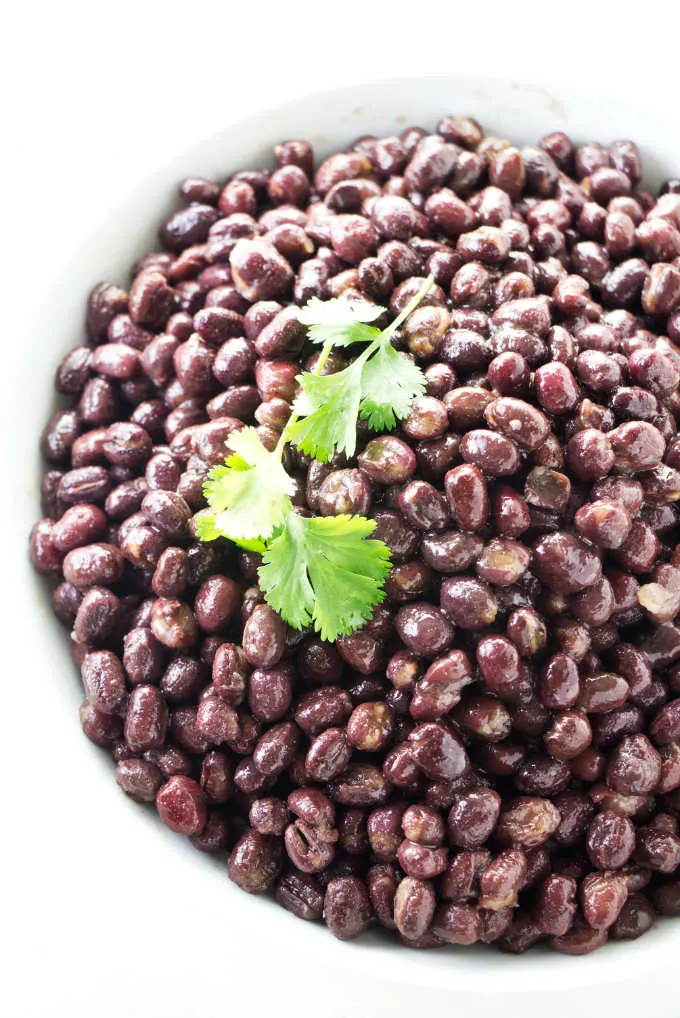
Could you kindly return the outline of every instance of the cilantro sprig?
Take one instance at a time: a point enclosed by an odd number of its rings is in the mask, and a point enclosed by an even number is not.
[[[396,319],[384,331],[368,324],[384,313],[385,309],[367,302],[349,302],[338,298],[324,302],[312,297],[301,313],[301,321],[309,327],[308,338],[323,345],[321,356],[324,362],[334,346],[348,346],[361,342],[369,344],[345,370],[321,377],[306,372],[297,377],[301,390],[293,405],[294,417],[289,421],[285,435],[305,453],[322,462],[328,462],[337,450],[352,457],[356,448],[356,417],[362,417],[374,431],[393,430],[398,419],[407,416],[412,400],[425,392],[426,382],[420,367],[393,348],[392,339],[398,329],[431,289],[434,279],[430,276]]]
[[[374,431],[390,430],[408,413],[412,400],[426,389],[421,369],[392,346],[394,334],[431,288],[433,281],[430,276],[399,316],[383,331],[372,325],[386,310],[367,302],[311,299],[299,315],[307,327],[309,340],[322,346],[314,371],[298,375],[300,389],[291,416],[275,449],[270,451],[262,443],[255,428],[248,426],[228,437],[229,452],[224,465],[212,467],[203,488],[209,508],[195,515],[195,532],[203,542],[226,538],[239,546],[263,554],[258,578],[266,600],[293,629],[312,625],[324,640],[332,641],[361,627],[384,597],[383,583],[391,567],[390,549],[381,541],[371,538],[376,523],[361,516],[311,517],[300,515],[293,506],[294,480],[284,469],[282,458],[285,445],[291,443],[318,460],[326,463],[337,450],[351,456],[355,452],[357,418],[362,417]],[[331,375],[322,374],[333,347],[348,347],[356,343],[368,344],[346,368]]]

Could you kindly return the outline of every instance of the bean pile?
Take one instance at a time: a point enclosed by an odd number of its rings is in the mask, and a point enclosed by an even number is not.
[[[413,126],[397,137],[366,137],[317,165],[305,140],[275,146],[275,169],[237,172],[222,186],[198,177],[181,182],[182,206],[160,227],[160,249],[135,264],[129,289],[101,282],[89,297],[86,341],[65,356],[56,373],[56,389],[66,398],[43,430],[43,512],[30,534],[33,565],[56,581],[53,610],[69,632],[85,691],[80,720],[87,737],[113,755],[119,787],[203,851],[228,854],[227,875],[248,893],[267,892],[300,919],[324,920],[334,935],[348,940],[379,923],[413,948],[484,942],[518,953],[541,941],[567,954],[585,954],[612,939],[635,939],[663,915],[680,915],[680,556],[677,502],[680,492],[680,181],[669,181],[657,197],[642,188],[639,153],[632,141],[576,145],[560,132],[524,149],[488,135],[471,119],[448,115],[432,134]],[[258,556],[221,541],[203,545],[195,539],[193,515],[205,506],[201,486],[211,465],[222,462],[231,432],[249,422],[272,449],[290,414],[300,367],[315,363],[296,309],[312,297],[362,296],[398,314],[431,272],[436,284],[397,336],[396,344],[424,367],[428,388],[395,433],[376,436],[359,424],[357,459],[321,464],[288,447],[285,461],[297,484],[295,504],[318,515],[358,512],[373,517],[394,558],[385,600],[364,628],[331,644],[285,627],[257,588]],[[335,372],[347,363],[338,351],[324,369]]]

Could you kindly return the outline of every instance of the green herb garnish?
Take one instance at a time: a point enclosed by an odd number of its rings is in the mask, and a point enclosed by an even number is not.
[[[300,318],[309,328],[308,336],[312,341],[323,345],[320,359],[324,363],[334,346],[348,346],[362,341],[369,344],[345,370],[323,377],[307,373],[298,376],[301,390],[293,406],[294,414],[286,429],[287,437],[305,453],[323,462],[329,461],[336,450],[352,456],[356,447],[356,422],[358,416],[364,418],[373,430],[383,431],[393,429],[397,419],[407,416],[412,400],[425,391],[426,383],[423,373],[415,363],[395,350],[391,342],[396,331],[427,294],[434,283],[429,276],[419,291],[395,320],[384,331],[365,323],[376,320],[386,309],[364,302],[351,303],[338,299],[323,302],[313,297],[303,309]]]
[[[274,451],[266,450],[254,427],[247,427],[229,437],[230,454],[223,465],[211,468],[203,489],[210,508],[196,515],[196,535],[204,542],[226,537],[238,546],[264,554],[258,577],[266,600],[292,628],[303,628],[311,624],[324,640],[331,641],[362,626],[385,596],[382,587],[391,566],[389,549],[383,542],[370,538],[376,523],[360,516],[306,517],[297,514],[291,500],[295,483],[282,464],[284,446],[291,442],[316,459],[326,463],[337,450],[351,456],[355,452],[357,419],[362,416],[373,430],[387,431],[408,414],[412,400],[426,389],[421,369],[392,346],[393,335],[432,287],[431,276],[401,314],[383,331],[371,325],[386,309],[364,302],[310,300],[300,314],[301,321],[309,327],[308,339],[323,346],[314,371],[298,375],[300,391],[294,403],[292,415]],[[333,347],[347,347],[358,342],[368,345],[346,369],[330,375],[321,374]]]

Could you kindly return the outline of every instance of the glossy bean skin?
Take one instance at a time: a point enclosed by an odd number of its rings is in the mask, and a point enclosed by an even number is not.
[[[179,649],[193,646],[196,641],[196,625],[192,611],[186,604],[176,599],[159,598],[154,603],[152,610],[150,626],[153,634],[160,643],[171,649]]]
[[[295,710],[295,719],[300,728],[308,735],[315,735],[327,728],[345,723],[349,718],[352,708],[352,702],[346,691],[338,687],[327,686],[321,689],[310,691],[301,698]]]
[[[576,891],[576,881],[571,878],[559,875],[554,875],[547,878],[541,886],[538,900],[534,910],[534,917],[537,924],[543,933],[553,936],[563,936],[569,929],[576,911],[575,895]]]
[[[207,818],[202,795],[199,785],[190,778],[183,776],[172,776],[159,790],[156,797],[156,807],[162,821],[172,830],[178,833],[192,835],[199,834],[205,825]]]
[[[139,759],[122,759],[116,766],[116,781],[122,791],[137,802],[154,802],[158,791],[163,783],[163,774],[157,766],[145,760]]]
[[[649,930],[654,924],[656,917],[655,910],[647,898],[640,894],[629,894],[615,922],[611,928],[610,934],[613,940],[634,940]]]
[[[435,897],[432,885],[427,881],[412,877],[405,877],[398,885],[394,903],[394,919],[396,927],[405,938],[412,940],[422,936],[428,929],[433,919],[435,907]]]
[[[464,904],[446,903],[438,907],[433,920],[433,932],[436,937],[446,943],[469,945],[481,940],[483,935],[483,921],[479,911],[472,906]]]
[[[584,713],[577,711],[566,711],[555,717],[553,724],[544,737],[544,741],[547,751],[551,756],[563,761],[572,759],[580,755],[590,744],[592,740],[592,729],[587,717]]]
[[[429,777],[438,780],[450,780],[460,776],[466,768],[467,758],[460,740],[438,723],[423,723],[415,728],[409,737],[410,754],[417,767]]]
[[[532,848],[544,843],[559,826],[560,814],[555,805],[548,800],[530,797],[518,797],[506,808],[501,811],[495,835],[503,841],[527,848]]]
[[[488,493],[486,482],[478,467],[469,465],[461,465],[448,472],[445,478],[445,488],[447,498],[452,515],[455,521],[462,530],[473,531],[480,530],[486,522],[489,510]]]
[[[509,486],[497,485],[490,499],[490,508],[495,527],[502,536],[510,538],[516,538],[522,535],[531,525],[531,519],[529,505],[521,494]]]
[[[534,549],[536,572],[540,579],[558,593],[575,593],[592,585],[598,578],[601,567],[598,559],[585,545],[566,533],[557,533],[540,539]]]
[[[495,538],[488,542],[476,563],[475,568],[478,575],[495,587],[504,587],[514,585],[526,571],[531,559],[531,552],[520,543],[504,538]]]
[[[580,895],[581,906],[585,918],[588,924],[592,929],[601,930],[607,929],[615,923],[627,897],[627,888],[624,879],[618,875],[602,874],[591,874],[585,878],[581,886]]]
[[[55,547],[62,553],[66,553],[74,548],[89,544],[103,538],[106,533],[106,516],[98,506],[81,503],[67,510],[55,524],[52,530],[52,541]]]
[[[510,733],[512,719],[508,710],[498,698],[490,694],[477,694],[471,693],[464,696],[455,711],[455,719],[467,732],[485,741],[496,742],[505,740]]]
[[[227,870],[228,876],[244,890],[253,894],[263,894],[271,885],[277,876],[280,866],[281,849],[277,839],[248,830],[234,847],[230,856]]]
[[[505,436],[479,429],[470,431],[465,435],[461,444],[461,454],[464,460],[476,466],[484,472],[495,477],[512,475],[516,472],[520,464],[520,455],[516,445]]]
[[[444,581],[441,588],[441,606],[454,624],[464,629],[481,630],[494,621],[498,610],[498,604],[489,586],[481,581],[464,577],[459,579],[453,577]]]
[[[83,645],[92,646],[100,645],[112,637],[121,624],[122,612],[121,602],[116,595],[106,588],[92,587],[84,595],[79,603],[73,624],[73,637]]]
[[[599,673],[585,677],[581,683],[579,696],[577,704],[585,709],[590,713],[605,713],[622,705],[629,695],[629,687],[625,679],[614,673]]]
[[[626,795],[648,793],[657,787],[661,774],[661,757],[645,735],[640,734],[628,736],[621,740],[611,756],[607,772],[607,783],[613,790]]]
[[[603,501],[595,501],[581,506],[577,511],[574,519],[575,525],[580,535],[599,547],[607,549],[612,549],[620,547],[629,535],[632,524],[630,517],[625,508],[621,505],[616,503]]]
[[[277,902],[296,917],[310,921],[318,921],[323,915],[323,894],[315,878],[307,875],[290,873],[284,875],[278,880],[275,893]]]
[[[422,481],[413,481],[400,491],[398,502],[401,512],[411,525],[419,529],[427,531],[431,530],[438,531],[445,529],[449,520],[449,511],[445,500],[439,492],[429,483]]]
[[[488,636],[481,639],[477,646],[476,653],[477,662],[488,688],[502,698],[513,700],[520,686],[521,679],[519,654],[514,644],[507,638],[500,636]]]
[[[499,853],[483,870],[479,878],[480,894],[479,903],[481,907],[493,911],[498,911],[516,905],[518,892],[526,875],[527,865],[525,853],[520,849],[515,848]]]
[[[434,661],[416,684],[409,707],[410,714],[416,721],[425,721],[436,720],[446,714],[460,702],[463,688],[472,682],[472,668],[469,660],[463,652],[454,650]]]
[[[587,832],[587,847],[589,856],[594,865],[599,869],[617,869],[624,865],[631,856],[635,847],[635,830],[630,820],[608,811],[599,814],[591,823]]]
[[[443,612],[427,604],[412,603],[399,609],[395,622],[397,630],[406,646],[420,656],[432,659],[447,650],[453,641],[454,629]]]
[[[560,936],[549,938],[549,947],[557,952],[575,956],[581,956],[592,952],[603,946],[607,938],[607,929],[595,930],[584,922],[576,921],[566,933]]]
[[[338,939],[345,940],[353,939],[361,934],[367,928],[370,915],[370,904],[364,884],[357,877],[341,876],[330,881],[326,889],[324,901],[324,915],[330,930]]]
[[[105,714],[115,714],[120,712],[125,702],[125,684],[123,670],[120,660],[113,652],[104,650],[87,652],[82,660],[81,671],[81,677],[90,704],[98,711]]]
[[[650,827],[638,829],[636,842],[635,859],[638,863],[656,872],[665,873],[674,873],[680,863],[680,839],[673,833]]]
[[[391,436],[382,436],[371,440],[357,458],[358,464],[371,479],[381,484],[399,483],[408,479],[414,473],[416,464],[415,455],[408,445],[395,437]]]
[[[420,544],[421,553],[426,563],[439,572],[445,574],[463,572],[477,560],[481,554],[484,546],[481,538],[476,535],[450,531],[439,533],[427,533]]]
[[[137,685],[131,693],[125,720],[125,738],[128,745],[132,750],[138,752],[161,747],[165,739],[168,720],[168,713],[165,701],[155,686]]]
[[[310,746],[305,759],[305,768],[310,779],[318,781],[328,781],[338,777],[345,769],[351,759],[352,751],[352,746],[343,730],[338,728],[328,728],[313,739]]]
[[[215,575],[204,582],[197,592],[194,607],[196,621],[203,631],[210,634],[219,632],[227,625],[237,611],[241,597],[241,592],[237,583],[225,576]]]
[[[31,563],[36,571],[44,575],[58,574],[62,567],[62,554],[55,545],[53,540],[54,520],[47,518],[43,518],[33,525],[29,537],[29,551]],[[72,581],[68,581],[73,587]]]
[[[65,579],[79,589],[84,590],[92,586],[106,586],[120,578],[123,567],[123,558],[118,548],[114,546],[102,543],[98,543],[77,547],[67,553],[62,566]]]
[[[211,750],[204,758],[201,766],[200,785],[207,803],[213,805],[221,805],[227,802],[232,797],[234,790],[232,768],[226,756],[221,751]]]
[[[500,812],[501,802],[498,794],[489,789],[471,789],[458,795],[449,813],[447,823],[448,838],[451,843],[465,849],[477,848],[485,843],[492,833]]]
[[[250,664],[259,667],[271,667],[278,663],[283,653],[284,647],[283,623],[268,605],[258,605],[248,619],[244,628],[243,643],[244,654]]]
[[[509,397],[502,397],[488,405],[485,413],[485,417],[490,427],[516,442],[523,449],[532,450],[538,447],[547,436],[550,430],[547,418],[539,411],[524,401]]]

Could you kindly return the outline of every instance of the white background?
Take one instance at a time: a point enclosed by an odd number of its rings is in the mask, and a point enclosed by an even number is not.
[[[371,77],[453,71],[542,76],[579,83],[592,91],[594,103],[611,92],[643,91],[649,102],[671,88],[678,96],[678,5],[660,3],[627,9],[615,3],[440,3],[276,0],[232,0],[173,3],[57,0],[30,4],[25,0],[4,13],[1,77],[5,145],[0,167],[0,254],[3,295],[1,347],[11,356],[13,325],[39,298],[43,267],[64,258],[95,220],[142,175],[189,142],[253,110],[304,92]],[[0,813],[0,828],[14,863],[5,867],[2,881],[13,890],[9,915],[0,904],[1,924],[11,943],[1,954],[0,1012],[16,1018],[49,1014],[79,1018],[122,1013],[134,1018],[195,1018],[192,987],[183,980],[181,942],[139,917],[125,900],[124,866],[135,864],[133,846],[113,884],[98,885],[97,861],[88,857],[88,845],[74,846],[83,856],[83,888],[59,888],[60,873],[54,872],[55,897],[42,907],[63,909],[63,940],[50,946],[41,935],[41,902],[27,915],[20,904],[30,899],[32,871],[22,864],[22,838],[44,840],[43,866],[50,866],[49,843],[51,837],[68,838],[68,830],[46,831],[40,827],[40,794],[22,786],[21,759],[4,759],[1,772],[19,793],[19,812]],[[467,1014],[477,998],[391,986],[381,981],[307,969],[303,958],[262,959],[246,937],[225,959],[223,992],[212,1013],[332,1018]],[[620,986],[577,991],[558,986],[550,997],[521,996],[494,1001],[505,1016],[639,1014],[652,1018],[680,1015],[672,980],[626,979],[622,971]],[[97,935],[108,925],[107,910],[130,910],[129,935],[122,938],[115,956],[101,957]],[[145,939],[168,936],[167,970],[145,971],[142,958]],[[22,752],[34,754],[27,718],[4,716],[1,727],[26,725]],[[5,681],[26,681],[18,657]],[[67,960],[62,968],[49,963],[51,952]]]

